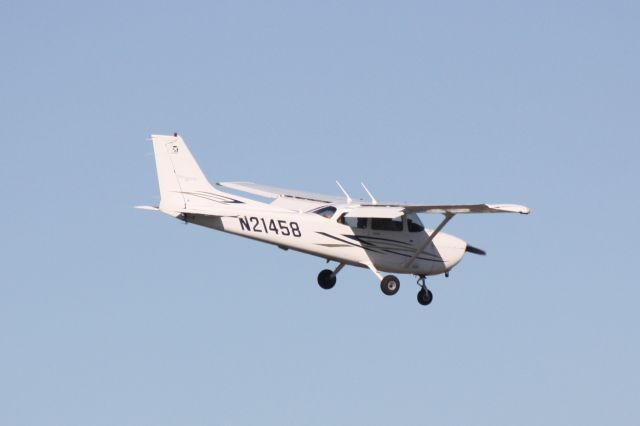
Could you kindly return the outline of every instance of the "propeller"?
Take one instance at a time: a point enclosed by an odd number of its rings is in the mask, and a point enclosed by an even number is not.
[[[486,252],[483,250],[473,246],[467,244],[465,251],[471,253],[479,255],[486,255]]]

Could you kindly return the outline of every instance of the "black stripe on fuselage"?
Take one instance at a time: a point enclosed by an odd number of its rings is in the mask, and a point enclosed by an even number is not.
[[[364,244],[371,246],[389,253],[409,258],[413,256],[416,248],[412,245],[403,241],[396,240],[385,238],[365,236],[345,235],[343,236],[359,241]],[[399,245],[403,245],[406,247],[384,247],[367,240],[376,240],[395,243]],[[431,258],[420,257],[420,256],[416,259],[438,262],[443,262],[443,260],[434,256]],[[394,250],[409,250],[413,252],[409,255],[404,253],[400,253]]]
[[[419,260],[424,260],[434,262],[439,262],[444,263],[444,260],[441,258],[427,258],[419,256],[415,258]],[[405,257],[410,258],[414,255],[413,254],[409,255],[404,253],[400,253],[389,249],[383,249],[385,252]]]
[[[384,252],[382,252],[378,249],[377,249],[356,244],[350,241],[342,239],[324,232],[316,232],[319,234],[332,239],[348,244],[348,245],[356,247],[375,252],[376,253],[381,254]]]
[[[374,243],[367,240],[375,240],[379,241],[392,242],[400,245],[404,245],[408,248],[413,248],[413,245],[410,244],[403,241],[395,240],[386,238],[366,236],[348,235],[344,235],[345,237],[353,239],[365,244],[375,245]]]

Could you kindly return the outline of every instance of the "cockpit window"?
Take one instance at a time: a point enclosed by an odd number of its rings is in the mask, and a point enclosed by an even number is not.
[[[372,230],[397,231],[402,231],[403,227],[402,216],[401,217],[391,219],[387,218],[372,218]]]
[[[330,218],[335,214],[336,210],[336,208],[331,206],[328,206],[315,211],[314,213],[315,213],[322,216],[326,218]]]
[[[412,214],[407,215],[407,227],[409,232],[423,232],[424,228],[420,220],[416,214],[412,212]]]

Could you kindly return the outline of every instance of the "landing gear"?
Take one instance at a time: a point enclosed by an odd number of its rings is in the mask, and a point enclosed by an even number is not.
[[[417,295],[417,299],[420,304],[425,306],[430,304],[433,299],[433,295],[431,291],[426,287],[426,278],[424,275],[420,275],[417,283],[421,288]]]
[[[317,281],[320,287],[327,290],[333,288],[336,282],[336,275],[331,270],[325,269],[320,272],[318,276]]]
[[[389,296],[394,295],[397,293],[400,287],[400,282],[398,278],[393,275],[386,275],[381,281],[381,289],[384,294]]]
[[[320,272],[318,276],[317,281],[321,288],[325,289],[329,289],[333,288],[336,283],[336,277],[338,273],[346,264],[342,263],[337,266],[337,268],[333,271],[326,269]]]
[[[422,289],[417,293],[417,298],[418,302],[422,305],[426,305],[430,304],[433,299],[433,295],[431,291],[427,289]]]

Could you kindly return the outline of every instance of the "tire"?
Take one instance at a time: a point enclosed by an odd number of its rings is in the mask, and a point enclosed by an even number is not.
[[[431,291],[427,289],[422,289],[418,292],[417,297],[417,299],[420,304],[424,306],[428,305],[431,303],[433,299],[433,295]]]
[[[321,271],[318,276],[317,281],[320,287],[327,290],[333,288],[336,283],[336,277],[331,270],[326,269]]]
[[[380,285],[381,289],[384,294],[389,296],[394,295],[399,291],[400,286],[400,282],[398,278],[393,275],[388,275],[383,278]]]

